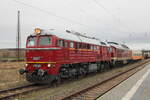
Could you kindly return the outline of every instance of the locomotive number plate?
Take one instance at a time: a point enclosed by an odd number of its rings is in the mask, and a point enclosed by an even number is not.
[[[40,60],[40,57],[33,57],[33,60]]]
[[[37,68],[41,67],[41,64],[34,64],[33,67],[37,67]]]

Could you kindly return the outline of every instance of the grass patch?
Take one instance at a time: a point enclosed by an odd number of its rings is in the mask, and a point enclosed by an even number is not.
[[[23,68],[25,63],[21,62],[16,63],[14,62],[12,63],[0,63],[0,90],[3,89],[9,88],[12,87],[23,84],[25,83],[25,84],[29,82],[26,82],[25,77],[25,76],[19,74],[18,70],[21,68]]]
[[[0,58],[0,61],[3,61],[1,62],[6,61],[4,62],[9,61],[11,61],[9,62],[14,61],[18,61],[18,58],[14,57],[10,58],[10,57],[6,58]],[[19,58],[19,61],[24,61],[26,59],[24,58]]]

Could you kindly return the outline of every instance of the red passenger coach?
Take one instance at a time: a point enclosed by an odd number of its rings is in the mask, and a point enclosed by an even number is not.
[[[42,30],[38,28],[36,29],[35,30],[35,34],[28,36],[27,40],[26,49],[26,68],[23,70],[22,68],[20,71],[21,74],[25,73],[26,75],[26,79],[31,82],[38,83],[50,83],[55,80],[59,80],[62,78],[70,78],[75,76],[84,75],[88,73],[93,72],[99,71],[102,69],[102,65],[109,65],[111,62],[111,49],[108,45],[93,37],[89,37],[77,32],[71,31],[65,30],[67,31],[58,31],[53,29],[49,30]]]

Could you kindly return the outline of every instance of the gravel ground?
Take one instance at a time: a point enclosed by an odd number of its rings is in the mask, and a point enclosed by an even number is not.
[[[61,96],[67,95],[68,93],[79,90],[80,89],[86,88],[87,87],[92,84],[96,83],[105,79],[110,76],[115,74],[116,73],[121,72],[130,68],[133,67],[141,62],[140,60],[138,63],[132,64],[127,65],[123,67],[113,69],[106,72],[101,73],[97,73],[97,74],[86,77],[80,79],[67,82],[68,83],[61,84],[55,87],[56,86],[51,86],[50,88],[38,91],[36,91],[26,95],[21,95],[14,100],[38,100],[40,97],[40,100],[56,100]]]

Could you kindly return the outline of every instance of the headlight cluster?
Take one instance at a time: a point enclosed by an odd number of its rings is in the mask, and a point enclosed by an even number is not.
[[[50,68],[55,67],[55,64],[51,64],[53,63],[49,64],[51,63],[47,64],[47,67]],[[33,67],[39,68],[43,66],[40,64],[33,64]],[[27,67],[30,65],[27,63],[24,65]]]
[[[25,64],[26,68],[28,65],[29,64]]]
[[[47,67],[51,68],[55,66],[54,64],[48,64]]]

